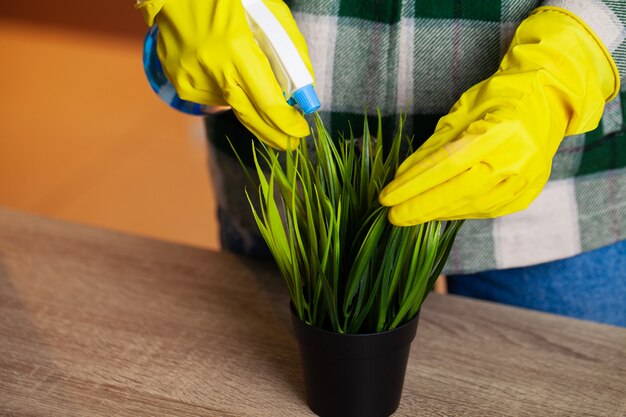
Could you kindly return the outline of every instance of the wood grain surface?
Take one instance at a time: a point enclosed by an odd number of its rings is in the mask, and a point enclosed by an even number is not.
[[[0,416],[312,416],[305,403],[297,346],[291,334],[286,295],[279,277],[269,265],[229,255],[75,225],[0,209]],[[426,302],[412,349],[399,416],[626,416],[626,329],[606,326],[451,296],[432,295]]]

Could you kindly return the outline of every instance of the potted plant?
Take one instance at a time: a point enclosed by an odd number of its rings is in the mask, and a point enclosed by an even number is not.
[[[395,227],[387,221],[388,209],[378,203],[378,194],[392,178],[402,159],[413,151],[411,140],[402,135],[402,118],[397,134],[386,144],[382,135],[380,113],[376,138],[371,135],[366,118],[362,138],[356,141],[353,134],[333,141],[316,113],[314,134],[308,144],[303,140],[297,149],[282,154],[264,146],[253,151],[259,186],[258,196],[248,196],[258,227],[272,254],[288,288],[295,333],[300,345],[308,404],[320,416],[388,416],[396,410],[399,404],[410,345],[415,335],[420,307],[440,274],[462,222],[433,222],[410,227]]]

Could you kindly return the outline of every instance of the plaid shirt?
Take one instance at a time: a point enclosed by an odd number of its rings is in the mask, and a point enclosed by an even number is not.
[[[364,110],[380,108],[383,116],[383,132],[389,135],[395,130],[399,112],[408,113],[407,133],[423,141],[433,132],[437,120],[446,113],[465,90],[488,77],[496,71],[518,25],[535,8],[542,5],[559,6],[570,10],[581,18],[593,29],[613,55],[623,80],[621,94],[606,106],[603,118],[597,129],[584,135],[565,137],[553,162],[552,175],[543,192],[527,210],[496,219],[467,221],[459,234],[447,266],[447,273],[461,273],[526,266],[568,257],[626,239],[626,80],[626,2],[622,0],[476,0],[471,2],[458,0],[290,0],[289,5],[308,44],[315,72],[316,88],[322,104],[320,113],[330,131],[346,131],[349,122],[354,127],[362,125]],[[232,174],[236,170],[222,159],[216,163]],[[231,202],[227,210],[241,205]],[[222,171],[221,178],[233,178]],[[223,185],[223,191],[233,188]]]

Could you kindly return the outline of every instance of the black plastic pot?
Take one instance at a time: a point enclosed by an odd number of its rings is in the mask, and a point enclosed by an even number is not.
[[[307,402],[312,411],[322,417],[386,417],[394,413],[399,406],[410,347],[416,333],[419,315],[399,328],[382,333],[347,335],[332,332],[313,327],[301,321],[292,311],[292,320],[296,337],[299,343],[305,383]]]

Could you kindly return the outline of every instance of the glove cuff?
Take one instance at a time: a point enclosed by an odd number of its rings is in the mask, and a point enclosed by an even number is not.
[[[141,12],[145,21],[148,26],[153,26],[154,22],[156,16],[165,4],[166,0],[137,0],[135,7],[137,9]]]
[[[544,13],[561,13],[571,18],[578,23],[595,42],[605,57],[610,67],[610,74],[607,74],[606,71],[599,71],[599,77],[612,77],[611,81],[612,85],[610,94],[604,99],[608,102],[615,98],[620,93],[620,75],[614,60],[606,45],[593,29],[581,18],[569,10],[564,8],[552,6],[545,6],[534,9],[530,16]]]

